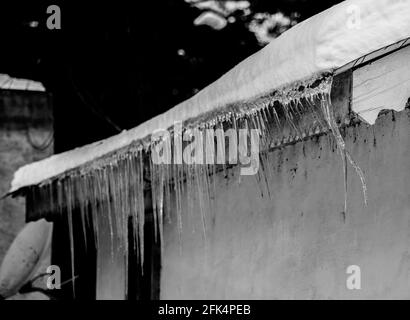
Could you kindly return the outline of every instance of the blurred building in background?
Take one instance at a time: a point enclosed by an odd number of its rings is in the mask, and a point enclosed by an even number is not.
[[[42,83],[29,80],[13,78],[0,73],[0,195],[3,196],[8,192],[14,172],[22,165],[45,158],[53,153],[53,123],[52,102],[50,94],[46,93]],[[4,198],[0,202],[0,260],[1,262],[8,248],[18,232],[25,225],[25,202],[23,198],[19,199]]]

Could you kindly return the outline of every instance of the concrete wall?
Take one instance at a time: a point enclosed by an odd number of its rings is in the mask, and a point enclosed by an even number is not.
[[[9,189],[14,172],[22,165],[45,158],[53,153],[53,141],[51,140],[49,145],[40,146],[45,142],[48,142],[52,135],[53,130],[52,107],[50,99],[47,94],[34,92],[0,90],[0,196],[5,195]],[[10,197],[0,200],[0,264],[9,246],[18,232],[23,226],[25,222],[25,201],[23,197],[12,199]]]
[[[173,210],[170,222],[165,221],[164,250],[161,278],[161,299],[309,299],[410,298],[410,109],[397,113],[388,112],[379,116],[375,125],[370,128],[363,123],[350,126],[345,133],[347,147],[367,178],[368,196],[368,207],[364,206],[361,182],[352,167],[348,167],[348,209],[344,213],[344,180],[342,162],[332,137],[325,135],[314,137],[270,152],[266,163],[269,169],[259,176],[239,177],[237,170],[231,170],[225,178],[222,173],[216,177],[215,209],[206,215],[206,242],[203,235],[199,207],[183,214],[182,248],[179,243],[177,221]],[[361,269],[361,290],[348,290],[346,284],[348,276],[346,270],[349,265],[358,265]]]

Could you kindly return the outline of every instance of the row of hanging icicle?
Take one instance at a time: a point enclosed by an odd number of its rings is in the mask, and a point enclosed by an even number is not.
[[[216,151],[213,155],[215,161],[205,161],[201,164],[175,163],[175,159],[180,156],[176,149],[177,133],[171,131],[170,148],[172,162],[168,164],[154,164],[152,152],[162,141],[153,141],[148,144],[134,143],[126,150],[112,155],[101,161],[101,165],[83,168],[29,189],[27,195],[29,207],[33,215],[38,217],[57,212],[67,216],[71,244],[72,270],[74,278],[74,234],[78,234],[79,230],[73,231],[75,214],[80,216],[84,238],[91,226],[98,252],[101,225],[108,222],[111,241],[116,237],[120,245],[118,249],[111,245],[112,255],[114,250],[122,250],[126,262],[130,244],[138,254],[141,267],[144,263],[144,227],[146,215],[144,199],[147,193],[151,191],[153,217],[156,239],[163,245],[163,228],[164,218],[171,219],[164,208],[174,199],[175,213],[181,241],[183,204],[188,205],[188,212],[192,211],[195,201],[199,202],[203,236],[206,242],[206,213],[212,206],[211,199],[214,195],[214,176],[216,172],[235,168],[229,164],[229,152],[224,135],[229,130],[237,132],[242,128],[258,130],[261,154],[272,148],[316,134],[329,131],[334,135],[346,171],[346,161],[351,163],[361,179],[364,193],[366,193],[366,186],[363,174],[347,151],[334,117],[330,97],[333,76],[325,76],[278,91],[260,98],[253,102],[233,105],[220,113],[200,122],[196,121],[194,127],[201,131],[214,130],[215,136],[206,135],[201,144]],[[189,144],[191,139],[196,139],[191,133],[194,126],[185,121],[183,128],[182,135],[185,144]],[[129,222],[133,225],[134,243],[129,243]],[[261,167],[268,167],[270,163],[264,163],[265,158],[261,156]],[[216,159],[219,151],[223,153],[223,161]],[[222,139],[218,139],[218,132],[222,135]]]

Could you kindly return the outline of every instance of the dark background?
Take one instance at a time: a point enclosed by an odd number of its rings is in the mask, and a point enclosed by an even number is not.
[[[182,0],[114,1],[105,3],[87,1],[14,1],[3,1],[0,5],[0,73],[6,73],[14,77],[27,78],[41,81],[53,97],[54,105],[55,130],[54,134],[55,152],[60,152],[104,138],[135,126],[171,108],[215,80],[242,60],[262,47],[247,27],[254,14],[260,12],[276,13],[281,12],[287,15],[294,15],[301,21],[335,4],[339,0],[250,0],[252,14],[245,17],[238,14],[236,21],[221,30],[215,30],[207,26],[194,26],[193,21],[202,12]],[[61,9],[61,30],[50,30],[46,29],[47,7],[56,3]],[[30,21],[38,21],[38,28],[30,27]],[[177,54],[181,48],[185,54]]]

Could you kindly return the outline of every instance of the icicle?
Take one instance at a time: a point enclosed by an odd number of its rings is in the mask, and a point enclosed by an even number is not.
[[[203,195],[206,194],[205,190],[204,190],[202,181],[201,181],[203,177],[202,169],[202,165],[198,164],[194,164],[194,181],[196,182],[197,194],[199,205],[200,216],[202,224],[202,228],[203,236],[205,243],[205,245],[207,240],[206,233],[207,233],[206,229],[206,212],[204,206]]]
[[[195,187],[193,181],[194,181],[192,165],[188,165],[184,163],[185,172],[186,178],[186,191],[187,207],[188,215],[191,221],[194,221],[193,213],[194,209],[194,203],[195,193],[194,195]],[[195,224],[196,223],[192,223],[193,229],[192,231],[194,232],[196,231]]]
[[[103,197],[104,215],[108,218],[110,237],[111,253],[111,257],[113,261],[114,259],[114,249],[113,245],[114,239],[114,230],[111,211],[111,202],[110,198],[111,198],[109,182],[110,181],[108,173],[108,168],[104,168],[102,172],[103,176],[102,185],[103,183]]]
[[[75,198],[79,208],[80,217],[84,243],[85,249],[87,252],[87,233],[86,229],[87,229],[86,223],[87,207],[87,201],[88,197],[86,188],[84,188],[83,182],[83,178],[84,177],[81,176],[77,177],[73,177],[74,191]]]
[[[167,169],[168,164],[163,164],[165,165],[159,165],[158,167],[159,174],[159,178],[158,182],[157,189],[159,193],[157,208],[158,211],[157,214],[158,229],[159,235],[159,241],[161,248],[161,254],[163,251],[163,224],[164,192],[164,184],[169,182],[165,180],[166,173],[165,172]]]
[[[182,227],[183,229],[182,222],[182,186],[184,182],[183,169],[182,164],[174,164],[175,177],[174,188],[176,210],[177,220],[178,231],[179,243],[180,254],[182,254]]]
[[[67,213],[67,217],[69,232],[70,249],[71,255],[71,269],[73,289],[73,296],[75,299],[75,263],[74,256],[75,258],[74,251],[74,240],[73,221],[73,217],[72,213],[73,207],[73,196],[72,181],[71,179],[67,179],[64,184],[65,189],[66,201]]]
[[[152,160],[151,156],[149,161],[150,165],[151,185],[151,190],[152,202],[153,212],[154,236],[156,240],[157,238],[157,232],[158,234],[157,227],[157,194],[156,190],[157,186],[158,173],[152,161]]]
[[[91,191],[91,213],[94,231],[94,238],[96,250],[98,251],[99,247],[98,238],[99,240],[99,225],[97,217],[97,213],[100,211],[101,205],[101,198],[99,190],[99,174],[98,170],[95,174],[89,176],[88,181],[88,187]],[[99,202],[98,198],[99,200],[100,198],[100,204]]]
[[[321,103],[321,107],[326,119],[330,129],[332,132],[338,146],[342,159],[342,163],[346,158],[355,170],[361,180],[363,196],[364,200],[365,206],[367,206],[367,187],[364,175],[360,167],[356,163],[346,149],[345,143],[342,137],[333,114],[333,110],[331,110],[330,93],[322,96]],[[347,192],[345,195],[345,207],[347,207]]]
[[[137,209],[138,213],[137,212],[138,220],[138,230],[139,244],[141,264],[141,269],[143,269],[144,257],[144,230],[145,220],[144,187],[144,174],[143,155],[141,150],[137,156],[137,183],[136,187],[137,193],[136,201],[138,205]]]
[[[343,165],[344,184],[344,196],[345,194],[344,200],[345,198],[344,207],[344,216],[345,216],[347,212],[348,198],[348,170],[347,165],[346,152],[344,155],[342,166]]]

